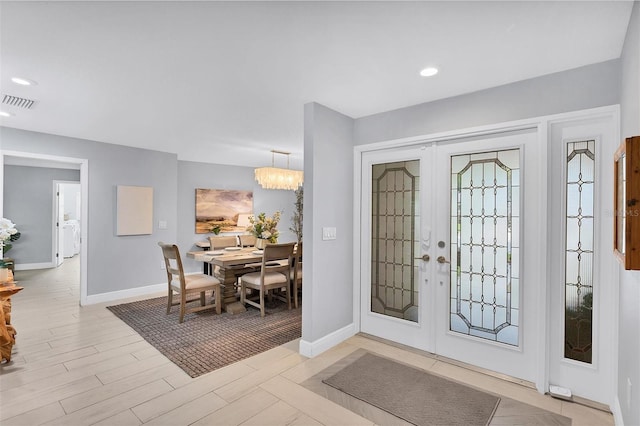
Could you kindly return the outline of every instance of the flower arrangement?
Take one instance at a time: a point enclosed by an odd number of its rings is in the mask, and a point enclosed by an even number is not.
[[[282,213],[278,211],[271,217],[267,217],[264,212],[257,215],[257,217],[249,216],[248,220],[252,224],[245,229],[258,239],[265,239],[272,243],[276,243],[279,235],[277,228]]]
[[[9,244],[19,239],[21,234],[15,227],[15,224],[10,220],[3,217],[0,221],[0,246],[4,255],[11,249],[12,245],[13,244]]]

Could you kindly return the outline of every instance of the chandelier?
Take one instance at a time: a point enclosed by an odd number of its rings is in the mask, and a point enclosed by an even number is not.
[[[290,153],[276,150],[272,150],[272,166],[268,167],[256,168],[254,172],[256,181],[265,189],[273,189],[296,190],[303,182],[303,172],[299,170],[293,170],[289,169],[289,157]],[[274,167],[274,158],[275,154],[287,155],[287,167],[286,169]]]

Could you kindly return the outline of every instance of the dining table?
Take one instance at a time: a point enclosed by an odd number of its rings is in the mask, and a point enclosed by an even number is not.
[[[238,301],[235,288],[238,277],[246,273],[259,270],[260,266],[258,265],[262,260],[262,251],[252,247],[241,248],[239,247],[229,247],[224,249],[199,251],[188,251],[187,256],[197,261],[201,261],[210,266],[209,270],[211,275],[216,276],[224,286],[222,294],[222,306],[225,311],[233,314],[246,311],[246,307]]]
[[[199,241],[194,244],[202,250],[207,251],[210,249],[210,243],[207,239],[207,241]],[[203,272],[206,276],[210,274],[210,269],[211,265],[207,262],[203,262]]]

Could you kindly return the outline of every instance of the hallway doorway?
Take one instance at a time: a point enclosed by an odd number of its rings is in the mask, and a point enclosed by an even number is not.
[[[79,220],[80,224],[87,224],[88,210],[86,201],[88,197],[88,163],[86,159],[37,154],[15,151],[2,151],[2,160],[0,164],[0,179],[4,189],[5,171],[5,166],[21,166],[39,169],[64,169],[79,170],[79,185],[80,193]],[[43,225],[51,237],[52,242],[41,248],[50,253],[46,258],[37,262],[27,263],[21,266],[19,258],[16,262],[16,270],[35,270],[43,268],[55,268],[58,264],[56,253],[58,253],[60,240],[56,237],[58,233],[55,225],[60,223],[57,217],[55,198],[50,204],[51,214],[44,220]],[[80,246],[77,254],[78,278],[73,281],[78,283],[78,304],[85,304],[87,296],[87,248],[88,234],[86,226],[81,226],[79,234]],[[3,189],[1,206],[3,217],[7,208]],[[54,184],[52,179],[48,184],[42,183],[53,189]],[[60,211],[59,219],[64,220],[64,211]],[[21,243],[28,244],[28,238],[21,238]],[[32,237],[31,244],[38,244],[37,240]],[[56,193],[49,188],[50,193]],[[23,237],[27,235],[23,233]]]

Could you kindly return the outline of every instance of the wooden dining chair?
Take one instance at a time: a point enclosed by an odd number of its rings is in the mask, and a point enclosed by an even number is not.
[[[292,269],[290,276],[291,287],[293,288],[292,294],[294,302],[294,307],[298,309],[298,293],[302,286],[302,276],[303,268],[302,259],[303,245],[300,241],[297,246],[296,251],[293,262]]]
[[[217,314],[221,314],[222,302],[222,286],[220,282],[217,278],[203,274],[195,274],[185,275],[178,247],[173,244],[167,244],[160,242],[157,244],[161,247],[165,263],[168,283],[168,290],[167,315],[169,314],[173,305],[180,304],[180,309],[179,322],[182,323],[186,313],[196,312],[201,310],[215,308]],[[187,308],[186,303],[197,299],[187,300],[187,294],[200,293],[200,306],[197,307]],[[208,305],[205,302],[206,296],[205,292],[212,289],[212,304]],[[180,297],[180,300],[174,303],[173,300],[174,292]]]
[[[209,250],[217,250],[232,247],[238,247],[238,241],[235,235],[230,236],[226,235],[224,236],[212,236],[208,237],[210,245]],[[215,275],[218,271],[220,267],[212,267],[212,264],[209,268],[209,275]]]
[[[294,247],[295,243],[286,243],[282,244],[269,244],[264,248],[260,271],[248,273],[241,276],[240,280],[241,284],[241,303],[251,305],[260,309],[262,318],[265,316],[265,297],[270,290],[281,289],[286,293],[286,297],[281,295],[275,295],[275,297],[283,301],[287,302],[288,309],[291,309],[290,286],[290,278],[292,269],[293,255]],[[246,293],[247,289],[253,289],[258,291],[258,302],[253,301],[248,299]]]
[[[254,247],[256,244],[256,238],[254,235],[250,234],[240,234],[239,237],[240,246],[243,247]]]
[[[209,239],[210,246],[210,250],[214,250],[221,249],[229,247],[238,247],[238,242],[236,236],[232,235],[233,236],[210,236]]]

